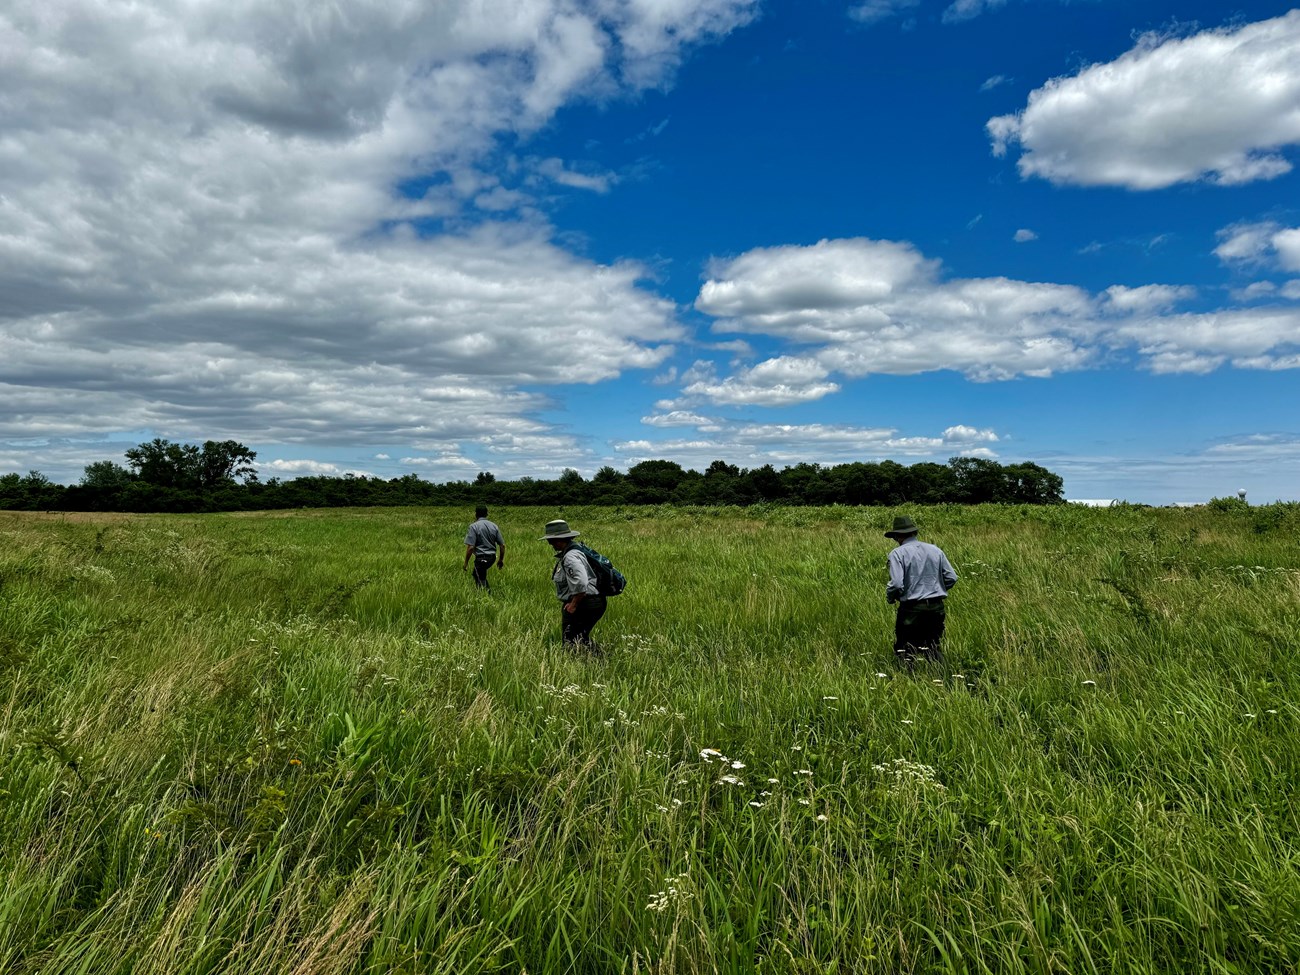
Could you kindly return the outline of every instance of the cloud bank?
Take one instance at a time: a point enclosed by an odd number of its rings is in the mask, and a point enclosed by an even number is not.
[[[939,262],[927,258],[909,243],[858,238],[821,241],[815,245],[762,248],[714,264],[696,300],[697,309],[716,318],[714,330],[768,336],[784,342],[790,350],[721,378],[701,366],[683,386],[679,409],[694,403],[778,405],[818,399],[839,389],[834,376],[903,375],[950,369],[978,381],[1045,376],[1097,365],[1117,356],[1135,356],[1152,372],[1205,372],[1223,365],[1270,370],[1295,368],[1300,350],[1300,310],[1272,307],[1175,314],[1175,308],[1196,298],[1196,289],[1178,285],[1114,286],[1096,295],[1075,286],[997,278],[945,279]]]
[[[508,167],[491,165],[502,136],[531,133],[573,99],[608,98],[666,83],[690,47],[723,36],[753,16],[754,0],[450,0],[265,4],[253,0],[121,3],[16,1],[0,12],[0,198],[0,438],[61,437],[144,428],[169,437],[232,436],[257,442],[404,443],[439,454],[466,439],[502,451],[546,432],[531,416],[544,400],[520,388],[594,382],[663,363],[682,334],[670,303],[641,287],[638,265],[598,265],[557,247],[532,207],[529,181],[604,193],[612,182],[558,159],[525,161],[526,178],[507,186]]]

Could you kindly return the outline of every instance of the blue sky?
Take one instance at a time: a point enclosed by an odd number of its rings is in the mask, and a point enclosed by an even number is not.
[[[906,463],[964,454],[1043,464],[1065,476],[1067,496],[1168,503],[1248,491],[1252,500],[1300,499],[1300,148],[1300,13],[1285,4],[1031,0],[500,0],[282,5],[257,2],[123,5],[82,0],[55,7],[18,1],[0,15],[0,174],[0,471],[38,469],[63,482],[142,439],[237,439],[257,450],[262,476],[354,472],[434,478],[548,476],[665,456],[690,466],[894,459]]]

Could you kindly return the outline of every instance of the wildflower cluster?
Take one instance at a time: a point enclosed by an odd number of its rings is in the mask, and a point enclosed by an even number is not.
[[[689,874],[685,872],[679,875],[667,877],[665,881],[665,889],[658,891],[652,895],[646,907],[647,910],[656,913],[662,913],[672,906],[679,906],[689,900],[693,895],[685,886],[689,879]]]
[[[711,748],[706,748],[700,751],[700,758],[707,763],[716,763],[721,766],[724,772],[717,781],[720,784],[740,787],[746,784],[737,775],[731,774],[727,770],[739,771],[746,767],[744,763],[730,758],[717,749]]]
[[[561,687],[545,683],[540,685],[543,692],[566,702],[581,699],[586,696],[586,692],[580,685],[571,683]]]
[[[872,768],[875,772],[892,779],[891,791],[900,792],[910,788],[931,789],[941,792],[946,791],[946,787],[938,781],[936,770],[930,766],[901,758],[897,758],[887,764],[873,764]]]
[[[292,637],[321,634],[329,629],[329,624],[307,613],[300,613],[283,620],[276,620],[259,617],[251,621],[251,628],[263,638]],[[254,638],[248,642],[260,642]]]
[[[104,582],[113,582],[116,578],[111,570],[107,568],[95,565],[82,565],[73,569],[73,577],[80,579],[94,579]]]
[[[1232,573],[1240,573],[1255,577],[1272,573],[1281,574],[1293,574],[1300,573],[1297,569],[1286,567],[1269,567],[1258,565],[1251,566],[1243,565],[1229,565],[1222,567],[1222,571]]]

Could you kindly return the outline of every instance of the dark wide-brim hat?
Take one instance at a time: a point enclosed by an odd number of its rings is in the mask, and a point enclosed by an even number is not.
[[[894,520],[892,529],[884,533],[885,537],[892,538],[901,538],[917,534],[919,530],[912,518],[905,516],[898,516]]]
[[[580,533],[570,529],[566,520],[558,519],[547,523],[544,529],[545,533],[540,540],[558,540],[569,539],[579,537]]]

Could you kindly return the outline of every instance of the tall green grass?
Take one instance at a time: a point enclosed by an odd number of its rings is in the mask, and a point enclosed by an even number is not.
[[[466,511],[408,509],[207,516],[0,516],[0,970],[7,973],[774,972],[1292,972],[1300,970],[1300,824],[1292,791],[1299,778],[1300,511],[1286,506],[1241,511],[949,507],[910,511],[962,574],[950,603],[946,666],[908,676],[892,666],[892,615],[882,596],[891,511],[847,508],[493,510],[511,548],[489,597],[461,571]],[[541,525],[563,513],[632,580],[597,629],[601,656],[564,651]]]

